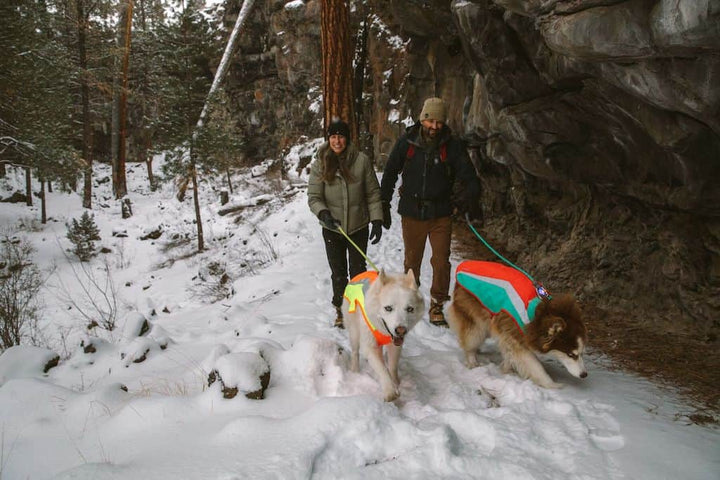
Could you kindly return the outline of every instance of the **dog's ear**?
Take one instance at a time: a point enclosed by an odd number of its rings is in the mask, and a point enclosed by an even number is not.
[[[384,268],[381,268],[380,273],[379,271],[378,279],[377,279],[380,283],[381,284],[385,284],[387,281],[387,275],[385,272]]]
[[[407,287],[416,290],[418,286],[415,279],[414,273],[412,269],[409,269],[405,277]]]
[[[543,337],[542,351],[546,352],[549,350],[552,343],[559,334],[564,330],[566,326],[566,322],[561,317],[553,316],[546,319],[546,326],[545,324],[546,331]]]

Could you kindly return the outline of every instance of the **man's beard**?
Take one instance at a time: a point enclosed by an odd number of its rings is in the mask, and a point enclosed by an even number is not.
[[[422,126],[422,131],[423,137],[430,140],[434,140],[438,138],[440,131],[440,129],[432,129],[428,127]]]

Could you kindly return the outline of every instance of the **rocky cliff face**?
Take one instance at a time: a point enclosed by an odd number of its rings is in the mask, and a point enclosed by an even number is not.
[[[239,45],[228,76],[227,85],[236,114],[239,133],[247,143],[245,153],[248,163],[256,163],[268,158],[275,158],[287,147],[298,142],[300,136],[317,137],[322,135],[321,100],[321,76],[320,9],[318,1],[294,2],[286,8],[287,0],[271,0],[256,3],[239,39]],[[231,29],[235,21],[241,2],[229,2],[226,23]]]
[[[367,17],[370,28],[365,112],[376,163],[381,167],[402,127],[400,121],[417,116],[425,96],[440,95],[451,105],[450,127],[465,138],[483,183],[484,232],[494,247],[542,280],[550,289],[570,291],[606,312],[627,315],[683,332],[691,322],[704,341],[715,342],[720,326],[720,0],[368,0],[368,10],[353,8],[354,24]],[[234,94],[254,149],[249,156],[271,156],[303,134],[319,137],[321,120],[309,107],[320,100],[319,1],[300,2],[270,1],[254,14],[253,27],[258,36],[248,33],[234,70]]]

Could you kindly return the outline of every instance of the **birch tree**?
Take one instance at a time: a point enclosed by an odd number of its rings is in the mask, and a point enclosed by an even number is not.
[[[242,27],[245,22],[254,3],[254,0],[245,0],[241,8],[230,36],[223,55],[199,117],[192,134],[188,168],[178,190],[178,200],[183,200],[188,183],[192,183],[198,238],[198,251],[204,250],[204,242],[198,192],[197,167],[197,150],[192,148],[203,128],[213,99],[228,70],[230,60],[234,51]]]

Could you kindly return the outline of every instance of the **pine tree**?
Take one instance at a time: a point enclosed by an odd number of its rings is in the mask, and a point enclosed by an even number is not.
[[[77,155],[71,144],[71,124],[68,120],[72,114],[73,102],[71,91],[72,75],[71,60],[64,44],[57,16],[50,13],[47,2],[21,1],[12,1],[0,4],[0,15],[5,21],[4,28],[0,30],[0,51],[5,52],[0,58],[0,108],[0,135],[6,148],[3,154],[3,161],[24,167],[40,179],[42,185],[41,198],[45,213],[44,184],[56,180],[71,183],[77,173]]]
[[[101,240],[100,233],[98,228],[94,220],[94,216],[85,211],[79,221],[73,218],[71,223],[68,227],[67,237],[74,245],[73,251],[81,261],[88,261],[96,254],[95,241]]]
[[[158,143],[158,129],[160,113],[160,105],[159,96],[163,82],[162,63],[157,60],[163,58],[158,52],[160,44],[158,36],[158,26],[162,24],[165,17],[162,3],[158,0],[138,0],[137,4],[133,36],[132,75],[130,79],[130,87],[132,91],[132,103],[129,112],[130,144],[137,161],[145,163],[147,170],[150,187],[153,191],[157,187],[152,166],[153,154],[158,151],[154,148]]]

